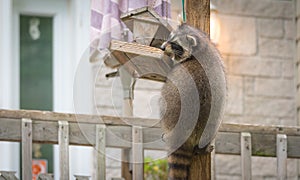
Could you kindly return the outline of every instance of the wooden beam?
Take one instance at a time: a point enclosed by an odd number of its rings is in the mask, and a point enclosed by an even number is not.
[[[15,119],[19,119],[26,118],[34,120],[47,121],[52,121],[56,122],[56,123],[62,119],[65,121],[76,123],[98,124],[115,125],[120,125],[129,126],[133,125],[145,127],[160,127],[159,122],[159,120],[155,119],[146,119],[133,117],[129,117],[123,116],[124,117],[108,116],[91,115],[83,114],[60,113],[47,111],[29,110],[10,110],[0,109],[0,118]],[[130,122],[131,125],[130,125],[126,122]]]
[[[29,110],[12,110],[0,109],[0,120],[10,121],[20,122],[20,119],[25,118],[32,119],[35,123],[38,122],[41,124],[43,122],[49,123],[54,122],[56,123],[61,120],[68,121],[69,123],[84,124],[103,124],[113,126],[124,126],[131,127],[130,125],[145,127],[160,128],[160,124],[158,119],[152,119],[132,117],[127,117],[105,116],[81,114],[61,113],[47,111]],[[289,136],[300,136],[300,126],[292,126],[270,125],[258,125],[246,124],[222,123],[219,130],[221,132],[230,132],[235,133],[246,132],[253,133],[274,134],[272,135],[281,134],[285,134]],[[20,133],[20,127],[19,130]]]
[[[276,129],[276,126],[270,126],[242,125],[238,126],[230,124],[223,124],[216,137],[215,144],[216,144],[215,151],[219,154],[227,154],[238,155],[241,153],[240,132],[238,132],[238,127],[241,127],[241,132],[251,132],[252,142],[252,156],[261,156],[276,157],[276,133],[272,130]],[[73,145],[94,146],[96,141],[95,124],[85,123],[76,123],[71,121],[69,124],[69,129],[70,139],[69,144]],[[113,123],[114,125],[107,124],[106,141],[106,146],[116,148],[131,148],[132,144],[131,145],[132,140],[131,136],[132,132],[131,127],[122,124]],[[58,132],[57,121],[34,120],[32,121],[33,131],[33,135],[32,139],[34,143],[39,143],[58,144]],[[21,142],[22,133],[21,132],[21,126],[22,120],[18,119],[0,118],[0,141]],[[160,128],[152,127],[154,128],[143,128],[143,135],[144,149],[155,150],[165,150],[165,144],[161,139],[162,132]],[[281,132],[286,132],[287,138],[287,146],[288,150],[287,154],[288,158],[300,158],[300,136],[296,133],[299,127],[281,127],[284,130]],[[255,130],[255,133],[252,133],[255,126],[262,131]],[[222,126],[226,126],[226,129],[223,129]],[[132,121],[128,121],[129,125]],[[124,139],[121,142],[120,139]]]
[[[187,24],[188,24],[202,30],[203,31],[208,34],[210,33],[210,0],[187,0],[186,3],[186,12]],[[209,153],[200,155],[193,157],[189,176],[190,180],[197,180],[201,179],[210,180],[211,178],[211,155],[212,154]]]

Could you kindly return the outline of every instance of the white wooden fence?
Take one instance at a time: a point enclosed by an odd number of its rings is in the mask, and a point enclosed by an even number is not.
[[[106,179],[105,153],[97,153],[100,152],[105,152],[105,148],[108,147],[131,149],[132,154],[131,158],[133,162],[143,162],[144,156],[143,149],[160,150],[165,150],[165,145],[161,138],[161,131],[157,120],[120,117],[81,115],[38,111],[13,110],[0,110],[0,141],[7,141],[22,142],[22,179],[27,180],[31,180],[32,172],[31,168],[32,156],[32,143],[46,143],[59,144],[60,168],[60,175],[59,179],[69,179],[69,145],[73,145],[94,146],[96,161],[94,165],[95,174],[92,179],[102,180]],[[219,154],[228,154],[241,155],[242,179],[251,179],[251,156],[268,156],[277,157],[277,173],[278,179],[286,179],[287,175],[287,158],[300,158],[300,127],[271,126],[231,124],[223,124],[220,129],[215,141],[215,152]],[[135,163],[132,167],[133,180],[139,180],[143,178],[143,163]]]

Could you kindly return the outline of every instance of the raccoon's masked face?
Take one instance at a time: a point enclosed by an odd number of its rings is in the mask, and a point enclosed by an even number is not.
[[[173,60],[178,61],[182,61],[188,58],[192,55],[193,51],[193,47],[197,46],[197,41],[195,37],[186,33],[180,31],[180,29],[172,32],[171,33],[169,36],[167,41],[162,44],[160,48],[164,51],[165,51],[165,54],[171,57],[172,57]]]

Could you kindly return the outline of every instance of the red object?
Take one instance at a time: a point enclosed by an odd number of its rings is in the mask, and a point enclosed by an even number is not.
[[[48,169],[47,171],[47,160],[45,159],[36,159],[32,161],[32,180],[36,180],[39,174],[42,173],[47,173]]]

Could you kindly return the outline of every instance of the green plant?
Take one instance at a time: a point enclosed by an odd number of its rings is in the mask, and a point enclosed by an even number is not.
[[[166,159],[162,159],[154,160],[153,158],[149,157],[145,157],[144,162],[144,176],[145,180],[158,180],[167,179],[167,161]]]

